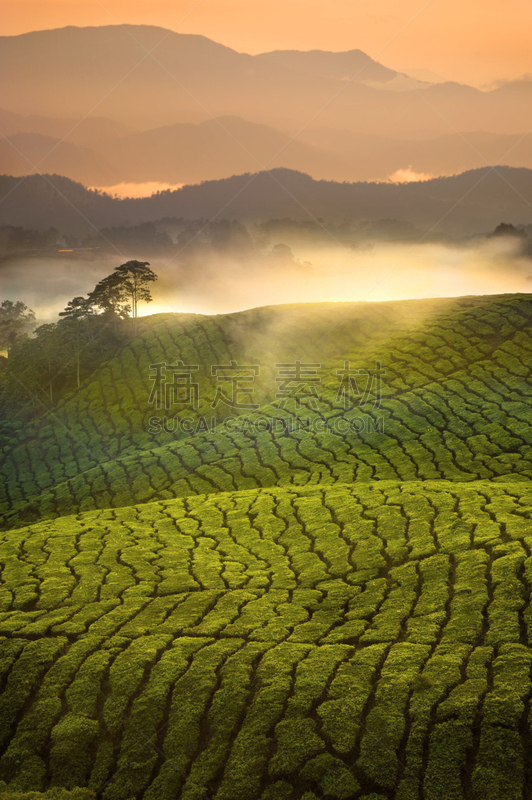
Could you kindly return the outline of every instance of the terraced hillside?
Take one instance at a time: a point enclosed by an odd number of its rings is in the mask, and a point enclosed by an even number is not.
[[[105,800],[164,800],[206,798],[230,800],[532,800],[532,483],[530,387],[532,302],[524,295],[378,304],[331,304],[269,308],[225,316],[165,315],[144,319],[141,335],[56,409],[26,427],[4,449],[2,496],[4,531],[0,538],[0,778],[14,791],[88,787]],[[198,403],[166,410],[151,402],[150,364],[197,365]],[[211,406],[221,385],[210,368],[231,363],[260,366],[253,393],[238,396],[252,408]],[[300,395],[279,378],[280,364],[310,363],[322,382],[309,383]],[[346,364],[364,370],[382,364],[382,391],[361,372],[354,385],[345,382]],[[186,423],[172,430],[175,412]]]
[[[1,741],[0,777],[16,788],[88,785],[106,800],[214,797],[218,800],[254,800],[258,798],[463,798],[520,798],[532,792],[530,713],[531,680],[532,488],[521,483],[384,482],[365,485],[251,490],[86,513],[9,532],[2,547],[3,571]]]
[[[19,446],[5,446],[0,504],[8,525],[75,512],[199,494],[264,486],[378,480],[448,479],[453,480],[500,479],[514,475],[532,477],[532,457],[529,400],[532,390],[528,379],[532,362],[532,303],[527,295],[397,303],[304,305],[261,309],[227,316],[163,315],[145,320],[145,333],[100,370],[86,386],[22,433]],[[150,364],[178,362],[198,367],[199,409],[175,407],[160,411],[151,403]],[[243,402],[259,403],[260,409],[232,409],[220,404],[212,410],[217,376],[211,376],[211,366],[231,363],[260,366],[253,396],[241,396]],[[276,364],[299,361],[320,365],[315,409],[304,396],[298,409],[296,399],[277,400]],[[381,405],[375,409],[375,389],[363,398],[367,376],[358,377],[359,397],[351,397],[349,409],[338,395],[344,363],[370,370],[379,361],[383,368]],[[284,418],[310,420],[306,430],[292,431],[278,422],[265,429],[264,421]],[[188,420],[186,430],[172,430],[174,415]],[[153,416],[166,421],[166,427],[149,425]],[[220,423],[227,414],[238,419]]]

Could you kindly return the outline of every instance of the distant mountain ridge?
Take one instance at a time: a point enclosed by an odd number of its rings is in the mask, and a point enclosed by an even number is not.
[[[192,219],[236,219],[259,221],[289,217],[296,220],[321,219],[326,221],[397,219],[415,224],[429,235],[440,234],[462,236],[491,231],[502,221],[529,225],[532,221],[532,170],[506,167],[471,170],[455,176],[399,185],[390,183],[316,181],[306,174],[286,169],[277,169],[185,186],[179,190],[162,192],[148,198],[119,200],[87,189],[80,184],[59,176],[29,176],[23,180],[8,176],[0,176],[0,197],[9,196],[9,203],[0,203],[0,223],[42,229],[54,226],[65,232],[93,233],[94,229],[114,225],[129,225],[170,216]]]
[[[126,135],[133,132],[132,128],[116,121],[107,118],[95,116],[89,116],[84,119],[68,118],[63,117],[55,118],[43,115],[30,115],[18,114],[0,107],[0,132],[5,136],[21,133],[35,133],[52,137],[61,138],[68,136],[69,141],[80,145],[93,146],[99,141]]]
[[[281,167],[302,171],[318,179],[345,181],[384,180],[406,168],[420,176],[449,175],[491,164],[504,163],[509,166],[532,168],[532,138],[522,133],[508,135],[478,132],[394,139],[393,135],[379,136],[328,128],[304,130],[296,137],[267,125],[232,116],[224,116],[197,123],[183,122],[142,131],[137,131],[105,118],[91,118],[80,120],[17,115],[0,109],[0,162],[5,173],[17,176],[32,173],[35,165],[39,172],[62,175],[88,186],[111,186],[117,183],[154,182],[184,184],[224,178],[250,171]]]
[[[3,104],[17,113],[64,114],[65,106],[71,114],[84,114],[96,104],[114,119],[132,118],[139,121],[149,113],[157,125],[175,121],[175,111],[193,113],[204,118],[207,113],[203,104],[208,103],[210,113],[238,113],[246,106],[258,113],[265,96],[281,93],[291,96],[296,92],[308,102],[323,92],[332,95],[336,81],[328,76],[309,82],[306,72],[277,63],[275,57],[258,58],[232,49],[199,35],[177,33],[153,26],[124,25],[80,28],[73,27],[28,33],[12,37],[0,37],[0,77],[9,76],[9,83],[5,88]],[[368,66],[375,63],[367,57]],[[161,110],[167,104],[166,114]]]
[[[21,176],[35,171],[63,175],[88,186],[111,186],[118,183],[158,182],[175,185],[222,179],[267,168],[285,168],[305,172],[317,179],[338,181],[385,180],[406,170],[422,176],[449,175],[494,164],[532,168],[532,138],[525,133],[532,128],[532,82],[520,79],[487,92],[455,82],[427,83],[386,67],[356,48],[343,52],[280,50],[254,55],[240,53],[200,35],[180,34],[155,26],[117,25],[40,31],[0,39],[0,79],[3,88],[0,115],[0,172]]]
[[[380,82],[389,82],[398,76],[397,72],[386,67],[375,61],[362,51],[357,49],[341,52],[330,52],[315,49],[310,51],[286,50],[277,50],[257,55],[256,59],[265,63],[277,64],[288,68],[323,77],[338,79],[343,81],[357,79],[361,82],[375,81]]]
[[[41,172],[50,172],[64,174],[87,185],[100,183],[109,184],[120,182],[123,178],[119,170],[84,145],[77,145],[48,136],[35,133],[18,133],[0,139],[0,162],[3,168],[11,174],[20,176],[32,173],[34,165]]]
[[[180,34],[153,26],[120,25],[82,28],[70,27],[0,38],[0,78],[3,88],[2,106],[15,113],[62,117],[83,116],[88,113],[110,118],[139,128],[156,127],[182,121],[201,121],[213,116],[238,116],[288,131],[295,131],[307,124],[345,128],[363,133],[401,132],[420,130],[446,133],[450,130],[484,130],[499,133],[512,133],[532,128],[532,82],[516,82],[488,92],[451,82],[427,86],[379,64],[357,49],[344,53],[276,51],[255,56],[238,52],[198,35]]]

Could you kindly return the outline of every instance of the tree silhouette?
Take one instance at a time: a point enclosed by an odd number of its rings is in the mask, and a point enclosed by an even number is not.
[[[129,261],[124,264],[115,268],[114,272],[99,282],[93,291],[89,294],[88,301],[89,307],[97,307],[105,311],[112,311],[120,316],[125,317],[130,313],[134,319],[138,316],[138,301],[151,302],[152,298],[148,287],[149,283],[154,281],[158,278],[149,267],[149,262]]]
[[[116,268],[114,273],[118,278],[124,288],[130,294],[132,305],[132,315],[135,319],[138,315],[138,301],[151,302],[152,298],[148,286],[149,283],[158,279],[155,273],[150,269],[148,262],[130,261]]]
[[[116,273],[112,273],[101,280],[89,294],[86,303],[86,313],[108,314],[124,319],[128,317],[132,307],[128,304],[129,294],[121,281],[117,277]]]
[[[59,316],[70,320],[83,318],[90,314],[91,310],[87,299],[81,296],[77,296],[68,302],[64,312],[59,312]]]
[[[77,296],[68,302],[64,311],[59,313],[59,317],[63,317],[58,324],[60,332],[66,331],[69,339],[74,349],[74,354],[76,362],[76,384],[79,389],[81,381],[80,377],[81,367],[81,352],[94,337],[93,327],[90,323],[94,320],[94,316],[86,298],[81,296]]]

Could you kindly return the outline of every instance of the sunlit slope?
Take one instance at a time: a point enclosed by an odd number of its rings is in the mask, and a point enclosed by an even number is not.
[[[0,540],[2,571],[0,742],[0,777],[14,788],[43,789],[50,785],[89,786],[107,800],[170,800],[206,796],[221,800],[369,799],[442,800],[520,798],[529,796],[530,712],[531,677],[532,491],[528,483],[415,482],[262,489],[167,501],[43,522],[3,534]]]
[[[13,459],[42,460],[42,451],[59,440],[62,444],[61,460],[53,469],[87,468],[121,454],[174,440],[174,435],[152,436],[148,431],[150,417],[159,412],[149,402],[151,386],[149,365],[161,362],[173,363],[180,359],[186,364],[200,366],[196,378],[200,384],[200,406],[197,413],[209,416],[214,413],[210,406],[214,395],[211,365],[229,363],[232,359],[241,363],[259,363],[262,373],[255,382],[263,390],[257,394],[261,405],[273,398],[277,386],[272,381],[275,363],[297,359],[335,360],[341,367],[345,356],[352,354],[359,366],[367,351],[399,334],[421,325],[434,314],[464,301],[438,300],[380,303],[308,304],[265,307],[227,315],[160,314],[139,319],[139,335],[114,358],[95,373],[70,399],[60,402],[55,411],[21,433],[28,449],[12,454]],[[474,297],[466,306],[480,301]],[[8,469],[11,462],[9,456],[5,462]],[[49,480],[54,481],[56,474],[51,474]],[[40,446],[32,444],[37,437]],[[181,410],[174,407],[172,414]]]
[[[532,478],[531,384],[532,342],[530,331],[532,304],[527,295],[371,304],[333,304],[275,307],[216,317],[166,315],[143,321],[146,331],[96,374],[92,381],[28,431],[18,448],[6,448],[2,509],[10,525],[96,508],[117,507],[157,499],[276,485],[384,480],[459,480]],[[199,367],[200,409],[158,411],[148,403],[150,392],[149,365],[179,360]],[[253,400],[261,404],[259,411],[211,409],[215,389],[210,365],[233,361],[261,366]],[[275,363],[299,360],[322,364],[319,409],[312,410],[305,399],[299,411],[289,404],[281,411],[276,400]],[[379,360],[384,368],[381,407],[374,408],[374,394],[364,405],[345,410],[336,397],[340,379],[335,373],[347,360],[355,367],[370,368]],[[240,432],[223,426],[197,433],[149,433],[149,420],[154,414],[170,416],[176,412],[194,419],[221,420],[225,412],[250,419]],[[277,424],[273,431],[258,431],[253,422],[292,415],[312,422],[310,430],[290,431]],[[361,430],[348,426],[359,417]]]

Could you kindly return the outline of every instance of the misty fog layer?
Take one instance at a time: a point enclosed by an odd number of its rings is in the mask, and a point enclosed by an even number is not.
[[[519,254],[518,243],[509,238],[483,240],[469,245],[433,243],[428,244],[372,242],[349,247],[333,241],[329,244],[281,243],[270,245],[265,254],[203,252],[200,256],[186,258],[186,248],[174,256],[150,255],[144,252],[138,256],[149,261],[159,279],[152,287],[153,302],[139,307],[140,315],[167,312],[189,312],[207,314],[226,313],[263,305],[290,303],[354,301],[377,301],[517,292],[527,292],[532,286],[527,278],[532,272],[532,260]],[[53,321],[73,296],[87,294],[101,278],[108,274],[126,258],[107,256],[66,260],[50,258],[37,259],[21,258],[3,264],[0,270],[3,298],[22,301],[35,311],[40,322]]]
[[[125,198],[140,198],[149,197],[157,192],[170,191],[175,191],[182,188],[183,184],[173,184],[155,181],[139,182],[141,183],[127,182],[123,182],[108,186],[88,186],[89,189],[108,194],[112,197]]]

